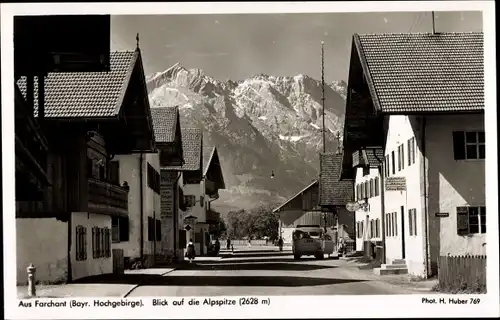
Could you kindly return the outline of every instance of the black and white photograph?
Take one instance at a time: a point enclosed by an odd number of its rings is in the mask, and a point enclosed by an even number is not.
[[[387,317],[426,316],[473,315],[498,316],[498,217],[495,51],[494,2],[411,2],[397,4],[312,2],[263,3],[260,9],[244,3],[197,3],[36,4],[2,4],[2,138],[5,311],[12,318],[162,318],[332,317],[336,317],[383,316]],[[401,310],[391,311],[388,305],[399,305]]]

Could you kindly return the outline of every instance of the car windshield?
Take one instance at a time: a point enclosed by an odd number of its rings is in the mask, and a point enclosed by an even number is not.
[[[296,230],[294,234],[294,238],[298,240],[303,239],[317,239],[321,237],[321,232],[312,231],[308,232],[299,230]]]
[[[309,232],[310,237],[313,238],[318,238],[322,235],[321,234],[320,232],[311,231],[313,232]]]

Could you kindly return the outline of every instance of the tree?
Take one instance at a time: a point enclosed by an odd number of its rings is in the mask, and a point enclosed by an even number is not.
[[[273,240],[277,239],[278,237],[279,216],[271,210],[276,206],[273,204],[262,204],[250,210],[230,211],[227,216],[227,236],[234,239],[252,238],[256,238],[260,239],[266,236]]]

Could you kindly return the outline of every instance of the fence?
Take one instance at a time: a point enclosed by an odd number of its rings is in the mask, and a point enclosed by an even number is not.
[[[266,240],[251,240],[250,242],[251,246],[264,246],[269,245],[267,246],[274,245],[272,241],[269,240],[267,243]],[[231,240],[231,245],[236,246],[234,247],[243,246],[248,246],[249,241],[247,240]],[[225,240],[220,240],[221,248],[226,248],[227,244],[227,241]]]
[[[446,291],[486,291],[486,256],[440,256],[438,262],[438,279],[440,289]]]

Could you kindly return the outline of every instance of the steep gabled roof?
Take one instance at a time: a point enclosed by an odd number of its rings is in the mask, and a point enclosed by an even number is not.
[[[342,154],[326,153],[322,153],[320,156],[320,199],[319,206],[342,206],[353,199],[354,187],[353,181],[347,180],[340,181]]]
[[[318,185],[318,180],[314,180],[314,181],[298,192],[298,193],[291,197],[284,203],[278,207],[273,210],[274,213],[279,212],[280,209],[289,203],[293,200],[300,196],[305,192],[311,188]]]
[[[171,143],[175,141],[175,133],[179,119],[179,112],[177,107],[154,107],[156,108],[151,108],[151,112],[156,142],[159,143]]]
[[[484,110],[484,56],[483,33],[440,33],[436,34],[426,33],[400,34],[354,34],[353,39],[370,91],[374,104],[378,111],[385,113],[448,112],[455,112],[480,111]]]
[[[182,145],[183,147],[184,164],[181,166],[170,166],[163,168],[171,171],[195,171],[202,170],[202,141],[203,139],[202,130],[198,128],[181,128]]]
[[[59,73],[49,73],[45,79],[45,117],[50,118],[93,118],[114,117],[118,115],[135,65],[140,54],[138,50],[135,51],[113,52],[110,55],[110,72],[81,72]],[[36,117],[38,113],[38,82],[36,78],[34,84],[35,92],[34,113]],[[26,77],[21,77],[17,82],[22,93],[26,97]]]

